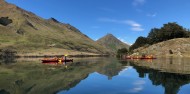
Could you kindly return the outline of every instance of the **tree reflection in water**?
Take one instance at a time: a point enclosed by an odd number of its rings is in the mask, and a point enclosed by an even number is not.
[[[184,86],[185,85],[190,83],[190,75],[187,71],[190,69],[186,68],[189,64],[186,65],[186,61],[185,63],[183,58],[183,60],[177,60],[170,58],[161,61],[168,61],[163,63],[166,63],[164,64],[162,63],[157,61],[150,63],[151,62],[137,61],[131,61],[129,62],[131,66],[133,66],[134,70],[135,68],[141,78],[145,78],[146,75],[148,75],[148,77],[152,82],[152,84],[156,86],[161,85],[165,88],[165,94],[178,94],[180,87]],[[174,69],[176,68],[172,68],[177,66],[176,65],[178,65],[178,69],[177,67],[175,71]],[[182,62],[177,62],[179,61],[184,61]]]

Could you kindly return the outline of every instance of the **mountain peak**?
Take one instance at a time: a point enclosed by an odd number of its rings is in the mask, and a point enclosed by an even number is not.
[[[107,38],[105,39],[111,39],[109,38],[113,39],[117,39],[113,34],[109,33],[107,34],[103,37],[99,39]]]
[[[97,39],[97,43],[101,44],[102,45],[111,51],[111,52],[116,53],[118,49],[125,48],[129,48],[129,45],[126,44],[122,42],[113,35],[111,34],[107,34],[107,35],[103,37],[98,40]]]
[[[113,34],[109,33],[108,32],[106,36],[113,36]]]
[[[115,37],[113,34],[109,33],[104,37]]]

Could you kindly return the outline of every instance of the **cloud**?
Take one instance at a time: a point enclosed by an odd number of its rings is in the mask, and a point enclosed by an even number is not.
[[[143,30],[142,25],[132,20],[119,20],[107,18],[100,18],[102,19],[98,19],[98,21],[105,22],[107,22],[119,24],[123,24],[131,26],[131,30],[134,31],[144,31],[144,28]]]
[[[129,43],[124,39],[119,37],[120,38],[116,38],[123,42],[129,45],[132,45]]]
[[[157,13],[148,13],[147,16],[150,17],[156,17],[157,15]]]
[[[144,80],[140,80],[138,81],[137,81],[133,83],[134,87],[135,88],[130,89],[129,92],[136,93],[137,93],[143,90],[144,89],[143,84],[144,86],[145,82]]]
[[[131,30],[136,31],[144,31],[144,28],[143,30],[142,25],[132,20],[126,20],[125,23],[131,26]]]
[[[133,0],[132,5],[135,6],[141,6],[145,4],[146,0]]]
[[[144,87],[136,87],[132,89],[131,88],[130,92],[135,93],[139,92],[144,89],[142,88]]]
[[[144,31],[144,29],[140,27],[132,27],[131,30],[136,31]]]

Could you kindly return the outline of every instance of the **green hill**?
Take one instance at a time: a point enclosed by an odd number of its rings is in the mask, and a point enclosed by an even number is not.
[[[118,49],[125,48],[127,48],[128,50],[129,46],[129,45],[122,42],[114,36],[111,34],[107,34],[107,35],[103,37],[98,40],[97,39],[97,43],[99,43],[99,44],[104,46],[106,48],[111,52],[115,54],[116,53]]]
[[[53,18],[48,19],[44,19],[40,17],[39,17],[32,13],[24,10],[12,4],[7,3],[3,0],[1,0],[0,3],[0,33],[0,49],[9,48],[16,50],[18,53],[22,54],[33,53],[37,53],[41,54],[46,52],[48,54],[53,54],[53,52],[58,53],[58,52],[63,54],[64,51],[71,51],[80,53],[81,52],[86,52],[100,54],[107,53],[107,51],[102,46],[98,44],[87,36],[81,33],[78,29],[74,27],[69,24],[62,23]]]

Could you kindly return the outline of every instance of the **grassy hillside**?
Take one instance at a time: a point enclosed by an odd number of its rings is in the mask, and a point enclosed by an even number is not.
[[[106,50],[107,48],[110,52],[115,53],[116,53],[118,49],[125,48],[129,48],[129,45],[126,44],[122,42],[115,37],[111,34],[107,34],[107,35],[103,37],[98,40],[97,39],[97,43],[99,43],[99,44],[104,46],[105,48],[106,46]]]
[[[190,38],[175,38],[177,39],[173,39],[166,41],[162,42],[152,45],[149,46],[147,45],[134,50],[134,53],[137,54],[141,55],[144,54],[152,54],[158,57],[172,56],[179,57],[190,57]]]
[[[86,52],[102,54],[107,52],[103,47],[92,40],[85,35],[83,34],[77,29],[69,24],[61,23],[55,19],[54,18],[46,19],[41,18],[30,12],[24,10],[14,5],[7,3],[3,0],[1,0],[0,3],[1,3],[0,10],[0,49],[6,48],[10,48],[14,49],[20,53],[32,53],[32,52],[36,53],[40,51],[44,51],[48,49],[63,49],[82,52]],[[7,23],[10,22],[12,23]]]

